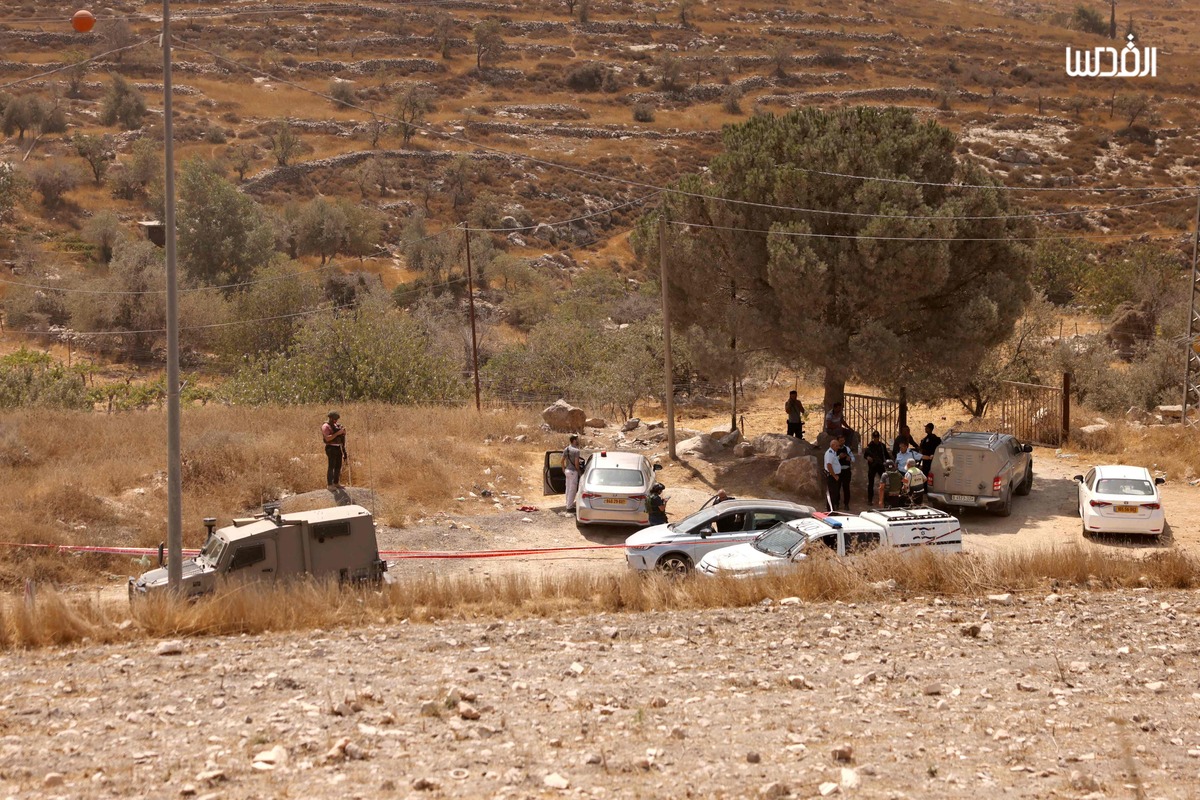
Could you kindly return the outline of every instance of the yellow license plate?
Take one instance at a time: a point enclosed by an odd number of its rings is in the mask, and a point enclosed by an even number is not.
[[[1139,509],[1138,506],[1124,505],[1117,505],[1113,507],[1116,513],[1137,513]]]
[[[613,504],[624,505],[627,501],[623,499],[613,498],[607,498],[603,501],[607,504]]]

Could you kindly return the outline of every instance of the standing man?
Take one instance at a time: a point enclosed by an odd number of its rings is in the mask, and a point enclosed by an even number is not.
[[[942,439],[934,434],[934,427],[933,423],[927,423],[925,427],[925,435],[921,441],[920,445],[921,461],[921,469],[927,478],[932,470],[932,458],[938,446],[942,443]]]
[[[926,491],[926,476],[919,466],[919,462],[915,459],[909,463],[908,468],[903,477],[903,489],[909,500],[910,505],[914,506],[923,505]]]
[[[844,433],[838,437],[838,456],[842,469],[838,476],[842,497],[842,504],[845,511],[850,512],[850,496],[851,490],[852,468],[855,459],[853,453],[847,443],[847,437]]]
[[[346,455],[345,444],[346,428],[339,423],[340,415],[338,411],[330,411],[327,416],[327,420],[321,427],[321,433],[327,460],[327,488],[333,489],[340,486],[340,474],[342,465]]]
[[[919,461],[919,455],[915,449],[909,445],[908,441],[901,441],[899,445],[899,449],[894,459],[900,472],[906,471],[910,461]]]
[[[880,478],[878,502],[879,507],[886,509],[898,507],[900,505],[904,487],[903,483],[904,477],[903,473],[898,469],[895,461],[889,459],[886,463],[884,473]]]
[[[565,476],[566,512],[576,512],[576,496],[578,488],[579,477],[582,467],[581,453],[578,446],[579,440],[578,434],[570,434],[569,443],[562,453],[561,464]]]
[[[838,451],[839,439],[835,437],[830,440],[829,447],[824,455],[824,467],[826,475],[827,491],[827,500],[830,512],[837,511],[840,494],[840,474],[842,470],[842,465]]]
[[[663,498],[662,494],[665,488],[663,484],[656,482],[651,487],[650,492],[646,499],[645,504],[648,516],[648,525],[654,525],[667,524],[668,520],[666,509],[667,498]]]
[[[892,457],[896,459],[901,451],[901,444],[906,442],[909,447],[913,448],[917,448],[917,443],[911,434],[911,431],[908,425],[900,425],[899,434],[895,437],[892,448]],[[902,472],[905,467],[899,465]]]
[[[880,431],[872,431],[871,440],[865,449],[865,455],[868,466],[868,479],[867,502],[869,506],[874,501],[875,495],[874,489],[876,478],[884,474],[886,464],[889,459],[886,447],[881,438]]]
[[[803,416],[806,412],[802,403],[798,398],[796,389],[789,392],[789,398],[785,403],[785,411],[787,415],[787,435],[799,438],[803,438]]]

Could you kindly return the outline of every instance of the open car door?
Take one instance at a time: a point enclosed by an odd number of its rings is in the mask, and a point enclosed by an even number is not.
[[[562,455],[562,450],[545,451],[543,474],[543,494],[547,496],[565,494],[566,486],[565,475],[561,465]]]

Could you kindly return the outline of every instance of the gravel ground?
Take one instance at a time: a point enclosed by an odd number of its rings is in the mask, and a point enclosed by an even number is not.
[[[2,656],[0,797],[307,797],[815,797],[838,793],[869,797],[1194,797],[1200,765],[1200,726],[1193,711],[1200,687],[1195,638],[1200,604],[1193,593],[1140,590],[946,602],[919,598],[870,606],[793,604],[784,598],[752,609],[514,621],[382,626],[353,630],[54,649]]]

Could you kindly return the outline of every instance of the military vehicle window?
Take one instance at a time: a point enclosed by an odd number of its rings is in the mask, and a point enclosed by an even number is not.
[[[878,532],[861,531],[859,532],[847,532],[847,553],[863,551],[875,548],[880,545],[880,536]]]
[[[251,566],[266,560],[265,544],[259,543],[260,544],[247,545],[239,548],[234,554],[230,566],[230,570],[236,570]]]
[[[339,521],[314,525],[312,529],[313,536],[322,540],[329,538],[350,535],[351,530],[349,521]]]

